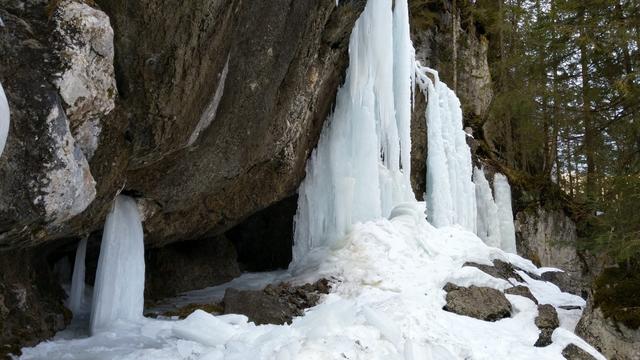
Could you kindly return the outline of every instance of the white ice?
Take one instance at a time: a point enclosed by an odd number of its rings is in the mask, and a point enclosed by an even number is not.
[[[495,203],[490,185],[483,170],[479,168],[474,168],[473,180],[475,185],[477,208],[477,234],[487,245],[500,248],[501,246],[501,238],[500,223],[498,217],[498,209]]]
[[[494,177],[494,195],[496,204],[498,211],[498,217],[500,225],[501,243],[501,249],[507,252],[516,253],[515,229],[511,201],[511,189],[507,177],[497,172]]]
[[[77,316],[81,311],[83,304],[85,289],[85,262],[87,242],[87,238],[83,238],[79,243],[76,252],[72,277],[71,289],[70,292],[68,305],[73,314]]]
[[[142,319],[144,303],[143,297],[145,273],[143,231],[140,217],[135,200],[123,195],[118,195],[115,200],[113,208],[107,217],[104,229],[97,269],[93,297],[91,316],[91,333],[108,330],[120,322],[134,321]]]
[[[467,136],[463,129],[462,114],[460,102],[455,93],[439,80],[438,74],[435,70],[417,65],[416,69],[417,83],[428,99],[425,113],[428,134],[427,155],[427,189],[426,198],[428,219],[436,227],[458,224],[471,231],[476,231],[476,204],[475,187],[472,181],[472,163],[470,149],[466,142]]]
[[[7,139],[10,122],[10,112],[8,102],[3,88],[0,82],[0,156],[1,156],[5,147]]]
[[[302,259],[313,249],[320,247],[331,247],[349,231],[353,223],[366,221],[388,215],[393,207],[401,202],[414,200],[409,180],[410,118],[411,108],[410,97],[412,78],[413,51],[409,37],[407,8],[406,1],[396,1],[396,15],[392,11],[392,2],[385,0],[370,0],[353,28],[349,44],[350,64],[347,71],[345,83],[338,91],[334,113],[328,118],[322,131],[318,145],[307,162],[306,177],[299,189],[298,211],[295,218],[294,253],[294,264],[300,264]]]

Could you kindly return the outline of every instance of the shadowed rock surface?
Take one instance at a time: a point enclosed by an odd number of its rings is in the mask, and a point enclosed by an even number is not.
[[[264,290],[238,290],[231,288],[226,290],[223,301],[225,314],[242,314],[247,316],[250,320],[257,324],[281,324],[290,323],[293,317],[302,315],[305,309],[316,305],[320,299],[321,294],[327,294],[330,288],[327,279],[322,279],[312,284],[307,284],[299,286],[294,286],[284,283],[276,285],[268,285]]]
[[[563,349],[562,354],[567,360],[595,360],[595,358],[588,353],[577,346],[573,344],[569,344]]]
[[[538,300],[533,295],[528,287],[522,285],[518,285],[507,289],[503,292],[506,294],[522,296],[528,298],[534,302],[536,304],[538,304]]]

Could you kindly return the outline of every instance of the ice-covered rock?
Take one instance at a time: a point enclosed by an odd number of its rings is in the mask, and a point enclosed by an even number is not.
[[[70,121],[74,137],[86,156],[90,159],[98,145],[99,136],[102,128],[101,119],[113,110],[117,92],[113,66],[114,56],[113,30],[108,17],[103,11],[96,9],[83,2],[63,0],[57,6],[53,16],[55,27],[54,37],[58,54],[62,63],[62,71],[54,81],[65,104],[65,111]]]
[[[143,229],[135,200],[122,194],[115,199],[112,211],[108,215],[105,224],[97,268],[93,297],[91,316],[91,332],[96,333],[110,328],[118,321],[134,321],[141,320],[143,316],[144,298],[144,283],[145,275]]]

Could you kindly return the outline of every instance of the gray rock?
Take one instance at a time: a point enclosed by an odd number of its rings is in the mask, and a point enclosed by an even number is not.
[[[576,327],[575,332],[609,359],[622,360],[633,360],[640,359],[640,329],[631,329],[622,324],[617,323],[610,319],[606,318],[600,308],[594,307],[590,298],[581,318]]]
[[[90,6],[83,2],[64,0],[59,3],[52,15],[55,25],[54,35],[55,47],[61,63],[62,71],[56,74],[54,82],[65,104],[65,111],[71,123],[74,137],[88,159],[92,157],[97,147],[102,128],[100,120],[114,109],[117,91],[113,65],[114,53],[113,32],[107,14]]]
[[[511,305],[502,292],[492,288],[471,286],[469,287],[446,287],[450,290],[446,296],[446,304],[443,309],[457,314],[471,317],[487,321],[496,321],[511,316]]]
[[[528,298],[534,302],[536,304],[538,304],[538,300],[533,295],[528,287],[522,285],[518,285],[507,289],[504,291],[506,294],[517,295],[522,296]]]
[[[551,281],[564,291],[580,295],[590,282],[590,277],[586,276],[588,272],[583,262],[578,255],[576,248],[577,236],[575,223],[561,210],[548,211],[539,206],[535,211],[529,210],[516,213],[515,223],[518,251],[523,256],[532,260],[537,266],[546,267],[552,267],[562,269],[564,273],[547,272],[543,274],[547,281]]]
[[[591,355],[579,347],[574,344],[569,344],[563,349],[562,354],[567,360],[595,360],[595,358]]]
[[[256,291],[248,290],[238,290],[231,288],[226,290],[223,301],[225,314],[233,313],[246,315],[252,321],[257,324],[279,324],[290,323],[294,316],[302,315],[305,309],[316,305],[320,298],[321,294],[325,294],[329,292],[329,286],[327,281],[323,279],[311,284],[307,284],[300,286],[291,286],[285,283],[277,285],[269,285],[265,289]]]
[[[537,327],[541,330],[539,337],[534,345],[534,346],[538,347],[542,347],[550,345],[552,341],[551,337],[553,332],[559,325],[559,320],[556,309],[552,305],[548,304],[544,304],[542,305],[538,305],[538,315],[535,319],[535,323]]]
[[[510,281],[510,279],[514,279],[519,282],[524,282],[524,280],[515,272],[515,268],[509,263],[497,259],[493,261],[493,266],[474,263],[470,262],[466,262],[463,266],[468,266],[475,267],[492,276],[498,278]]]

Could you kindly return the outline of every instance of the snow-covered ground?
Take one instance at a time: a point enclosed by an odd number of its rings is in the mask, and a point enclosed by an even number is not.
[[[514,309],[512,317],[494,322],[488,322],[444,311],[445,293],[442,288],[448,281],[463,286],[472,284],[502,289],[512,286],[507,281],[494,278],[474,267],[462,267],[466,261],[488,264],[494,259],[507,261],[530,273],[542,273],[532,263],[517,256],[486,245],[474,234],[457,227],[434,228],[423,218],[423,203],[404,204],[394,210],[391,220],[383,219],[354,225],[353,229],[342,242],[343,248],[331,251],[321,248],[309,254],[315,264],[293,273],[293,281],[304,281],[322,277],[334,279],[331,293],[290,325],[254,325],[241,315],[213,316],[198,310],[186,319],[177,321],[148,319],[132,323],[121,323],[112,330],[88,337],[65,340],[65,331],[56,340],[23,349],[22,359],[380,359],[563,359],[561,351],[569,343],[574,343],[593,354],[598,359],[605,359],[568,329],[575,325],[576,311],[560,312],[562,327],[555,330],[552,344],[543,348],[533,347],[539,333],[534,323],[538,308],[530,299],[513,295],[506,295]],[[584,306],[584,300],[574,295],[563,293],[553,284],[532,279],[521,270],[522,277],[541,304]],[[281,279],[285,274],[269,274],[270,279]]]

